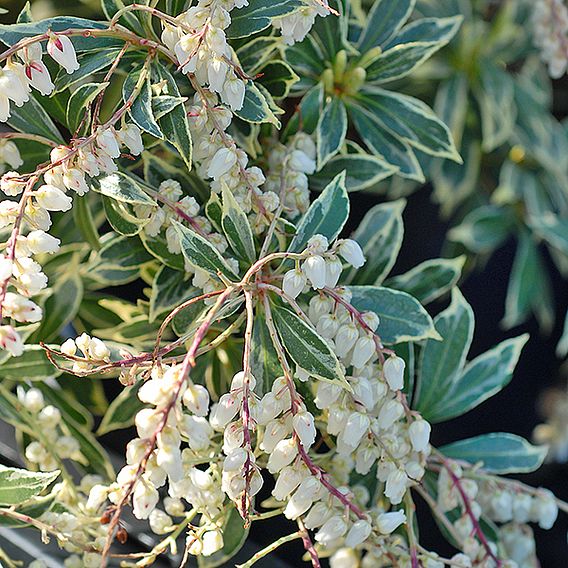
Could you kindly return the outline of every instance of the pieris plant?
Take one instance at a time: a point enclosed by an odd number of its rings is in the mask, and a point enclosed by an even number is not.
[[[65,567],[148,566],[167,554],[184,564],[193,556],[202,568],[226,565],[246,541],[252,522],[270,525],[281,515],[294,527],[240,566],[249,567],[290,541],[299,541],[311,566],[354,567],[537,567],[532,525],[550,529],[564,504],[546,489],[530,487],[504,474],[534,471],[541,465],[547,450],[509,433],[486,434],[436,448],[429,443],[432,426],[468,412],[508,385],[527,336],[514,337],[467,361],[475,326],[473,312],[457,286],[464,258],[430,260],[401,275],[390,276],[403,238],[402,201],[373,206],[352,235],[345,235],[351,192],[391,176],[425,179],[415,152],[461,162],[449,129],[425,103],[391,87],[449,42],[461,24],[461,17],[412,19],[412,1],[377,0],[367,13],[359,3],[291,0],[171,0],[134,4],[105,0],[101,22],[63,16],[34,22],[26,8],[13,25],[1,26],[0,119],[7,127],[0,132],[2,253],[0,257],[0,419],[13,426],[26,468],[0,468],[0,524],[34,527],[66,551]],[[428,509],[455,552],[447,559],[422,546],[415,510],[416,501]],[[131,436],[118,466],[110,461],[98,437],[120,430]],[[154,544],[134,552],[127,548],[131,516],[148,524]],[[424,306],[441,299],[447,307],[433,319]],[[104,382],[120,387],[120,394],[106,401]],[[0,551],[2,564],[17,567],[17,560]]]

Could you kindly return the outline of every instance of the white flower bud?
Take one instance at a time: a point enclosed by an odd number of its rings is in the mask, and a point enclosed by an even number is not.
[[[34,194],[36,200],[39,206],[49,211],[67,211],[71,209],[72,205],[72,199],[55,186],[48,185],[46,184],[41,186]]]
[[[352,360],[352,365],[357,368],[361,368],[367,364],[376,354],[376,346],[374,340],[370,337],[366,335],[358,339],[353,349]]]
[[[347,356],[359,338],[359,333],[357,328],[352,322],[344,325],[340,326],[335,337],[336,353],[339,358],[343,358]]]
[[[386,430],[390,428],[404,413],[404,408],[400,402],[396,399],[392,399],[385,403],[381,408],[379,412],[378,419],[378,425],[382,430]]]
[[[395,512],[389,512],[380,514],[377,519],[377,527],[380,532],[385,535],[391,534],[395,530],[402,524],[406,522],[406,516],[403,509],[401,509]]]
[[[325,409],[330,407],[339,397],[343,389],[337,385],[328,382],[320,381],[316,383],[317,387],[317,394],[314,400],[314,402],[319,409]]]
[[[282,289],[286,295],[294,299],[298,297],[304,288],[306,284],[306,277],[301,270],[294,269],[289,271],[284,275],[282,285]]]
[[[326,264],[324,258],[318,255],[314,255],[307,258],[302,265],[302,269],[314,289],[320,289],[325,287],[326,283]]]
[[[325,522],[316,535],[314,539],[324,546],[336,542],[340,537],[344,535],[347,530],[347,525],[342,516],[336,515]]]
[[[172,519],[163,511],[159,509],[154,509],[150,514],[148,519],[151,530],[156,534],[160,535],[165,534],[169,532],[174,528]]]
[[[337,440],[337,450],[342,456],[350,453],[357,448],[362,437],[368,432],[370,424],[370,420],[367,415],[359,412],[351,412],[343,429]]]
[[[349,530],[345,540],[345,544],[347,547],[354,548],[361,544],[368,538],[372,531],[372,527],[369,522],[363,519],[359,519],[359,520],[355,522]]]
[[[513,521],[520,524],[524,524],[529,522],[531,517],[531,512],[533,501],[531,495],[524,493],[519,493],[514,496],[513,505]]]
[[[292,462],[295,458],[298,452],[295,440],[291,438],[279,441],[269,457],[267,468],[270,473],[277,473]]]
[[[80,68],[78,63],[74,47],[71,41],[67,36],[63,35],[50,34],[50,35],[47,45],[47,51],[52,58],[63,67],[69,75]]]
[[[208,531],[203,534],[202,541],[203,546],[202,551],[202,556],[210,556],[223,548],[224,543],[222,533],[218,530],[213,531]]]
[[[301,482],[303,478],[303,472],[296,467],[292,466],[287,466],[281,470],[276,481],[272,494],[277,500],[282,501],[286,499],[298,486]]]
[[[337,257],[326,260],[326,287],[330,288],[334,288],[336,287],[342,272],[342,265],[340,260]]]
[[[363,266],[365,262],[365,258],[362,250],[360,246],[356,241],[349,239],[341,240],[338,248],[338,252],[341,257],[355,268],[359,268]]]
[[[223,429],[234,417],[238,413],[239,406],[233,395],[230,392],[221,396],[218,403],[212,407],[210,417],[211,426],[216,429]]]
[[[44,427],[49,428],[54,428],[60,423],[61,419],[61,414],[58,408],[51,405],[48,405],[43,408],[38,415],[38,419]]]
[[[40,230],[31,231],[27,236],[27,245],[29,249],[33,254],[48,253],[54,253],[59,250],[60,240]]]
[[[383,374],[386,381],[391,389],[396,391],[402,389],[404,385],[404,377],[405,363],[403,359],[397,356],[391,356],[384,362],[383,369]]]
[[[130,153],[136,156],[140,154],[144,149],[144,147],[140,129],[135,124],[126,124],[122,129],[116,132],[117,137],[120,142],[129,149]]]
[[[534,515],[533,516],[538,523],[540,528],[547,530],[551,529],[555,522],[558,515],[558,507],[553,494],[549,491],[544,489],[540,489],[539,494],[535,496],[533,506]]]
[[[303,447],[307,450],[312,446],[315,441],[316,435],[316,430],[314,422],[314,418],[311,413],[305,411],[294,414],[293,421],[293,427]]]
[[[431,429],[430,423],[423,419],[418,419],[411,423],[409,427],[409,436],[414,451],[419,452],[423,452],[427,450],[429,444]]]
[[[360,566],[364,566],[360,562],[359,557],[356,551],[351,548],[340,548],[331,556],[329,564],[330,564],[330,568],[360,568]],[[369,554],[365,556],[364,562],[366,558],[372,558]],[[366,564],[364,568],[367,568]]]
[[[11,196],[16,196],[21,194],[25,188],[26,182],[19,179],[19,172],[11,171],[4,174],[0,179],[0,188],[2,192],[6,195]]]
[[[35,388],[30,388],[23,396],[22,402],[25,408],[30,412],[34,414],[39,413],[43,409],[45,404],[43,394],[39,389]]]
[[[290,153],[288,160],[288,164],[291,169],[310,175],[315,172],[316,164],[314,160],[301,150],[295,150]]]
[[[143,479],[142,479],[137,482],[134,490],[132,499],[134,516],[138,519],[148,519],[151,513],[155,508],[159,500],[159,494],[155,487]]]
[[[187,388],[183,395],[182,401],[188,410],[198,416],[206,416],[209,408],[209,393],[205,387],[201,385],[192,384]]]
[[[307,511],[311,506],[313,501],[321,486],[320,482],[315,478],[310,476],[303,480],[288,502],[283,514],[290,520],[294,520]]]
[[[237,155],[235,150],[231,148],[221,148],[214,155],[209,165],[207,172],[207,176],[217,180],[220,178],[235,166],[237,162]]]
[[[113,128],[106,128],[98,133],[96,137],[96,143],[99,149],[109,157],[115,159],[120,156],[120,150],[116,134]]]
[[[393,505],[399,504],[402,500],[407,488],[408,477],[404,471],[399,469],[395,469],[387,477],[385,489],[385,495]]]

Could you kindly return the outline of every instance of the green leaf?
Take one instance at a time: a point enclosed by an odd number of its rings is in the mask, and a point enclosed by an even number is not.
[[[375,115],[364,107],[356,104],[352,101],[348,101],[347,107],[355,128],[366,146],[385,161],[398,169],[397,173],[402,177],[424,183],[425,177],[414,152],[408,143],[394,136],[384,128]]]
[[[184,259],[181,253],[171,253],[168,248],[166,238],[162,232],[154,237],[148,237],[144,232],[140,232],[139,237],[146,249],[156,258],[162,263],[175,270],[184,271]]]
[[[464,414],[499,392],[510,382],[512,374],[524,345],[528,339],[528,333],[518,337],[506,340],[469,363],[465,368],[461,376],[454,382],[451,390],[439,392],[437,402],[432,407],[426,417],[430,422],[441,422]]]
[[[101,245],[100,244],[98,230],[94,220],[89,202],[90,198],[86,195],[75,198],[73,205],[73,217],[76,227],[78,227],[84,239],[90,246],[94,250],[99,250]]]
[[[5,506],[18,505],[38,495],[57,479],[61,471],[57,470],[50,472],[32,472],[27,470],[14,468],[8,468],[0,465],[0,504]]]
[[[331,0],[328,5],[340,14],[330,14],[326,17],[317,17],[308,37],[313,37],[314,41],[320,48],[324,56],[320,64],[325,64],[325,61],[334,63],[336,56],[339,51],[344,49],[354,52],[352,45],[347,40],[348,32],[349,14],[351,3],[347,0]],[[302,42],[299,47],[303,48],[305,42]]]
[[[446,15],[446,17],[426,17],[415,20],[403,27],[396,36],[392,37],[383,47],[386,50],[398,45],[402,44],[418,42],[441,42],[444,46],[455,36],[464,18],[462,14],[456,15]]]
[[[310,176],[310,189],[320,191],[335,177],[345,170],[345,185],[348,192],[360,191],[373,186],[379,182],[395,174],[398,169],[379,158],[375,156],[363,153],[356,154],[338,155],[330,159],[323,169]]]
[[[309,90],[302,98],[293,115],[286,125],[284,132],[285,138],[294,134],[299,131],[305,132],[311,135],[315,130],[317,126],[323,103],[324,89],[322,84],[319,83]]]
[[[229,279],[237,277],[225,262],[219,251],[204,238],[191,229],[186,227],[175,221],[172,221],[176,229],[180,238],[180,242],[183,255],[188,262],[194,266],[210,273],[216,275],[220,272]]]
[[[30,1],[28,0],[25,4],[18,16],[15,23],[29,23],[33,21],[33,17],[32,17]],[[5,13],[9,12],[6,9]]]
[[[111,238],[107,238],[103,246],[98,253],[95,266],[93,268],[100,266],[107,267],[114,267],[123,269],[138,268],[142,265],[152,260],[152,256],[149,255],[139,239],[132,238],[128,238],[124,236],[111,236]]]
[[[530,225],[534,232],[542,238],[551,246],[559,251],[564,255],[568,255],[568,220],[555,215],[551,213],[547,213],[540,216],[530,218]]]
[[[17,357],[11,357],[0,365],[0,376],[5,379],[22,380],[43,380],[61,375],[61,373],[48,359],[43,348],[38,345],[25,345],[23,354]]]
[[[139,34],[144,35],[144,30],[138,16],[143,15],[139,11],[138,14],[134,12],[127,12],[122,14],[118,20],[121,24]],[[123,0],[101,0],[102,9],[109,20],[120,10],[124,8],[127,5],[133,4],[135,2],[127,0],[124,3]],[[144,4],[148,2],[141,2]]]
[[[562,335],[557,345],[556,353],[559,358],[564,358],[568,353],[568,311],[567,311],[564,322],[563,331]]]
[[[164,139],[173,145],[185,163],[189,171],[192,167],[191,155],[192,157],[192,140],[190,132],[186,110],[184,105],[180,105],[175,107],[172,111],[159,119],[159,123],[164,136]],[[160,80],[165,82],[165,94],[178,98],[181,94],[174,78],[168,70],[161,64],[155,63],[153,69]]]
[[[65,144],[64,140],[52,120],[33,95],[30,95],[29,101],[19,108],[12,104],[10,109],[11,115],[7,123],[11,127],[20,132],[42,136],[59,144]]]
[[[260,397],[270,390],[274,380],[282,374],[282,370],[275,350],[269,332],[264,314],[259,313],[258,308],[254,320],[253,332],[251,346],[251,368],[257,384],[256,391]]]
[[[515,126],[516,114],[516,107],[514,99],[514,82],[508,71],[486,62],[480,68],[479,85],[474,90],[480,109],[482,132],[482,147],[485,153],[489,153],[503,144],[509,139]]]
[[[436,41],[417,41],[413,42],[395,45],[384,52],[369,65],[366,69],[366,82],[380,84],[403,78],[410,74],[446,44],[448,42]],[[456,31],[459,23],[453,27]]]
[[[150,297],[150,301],[149,322],[155,321],[158,316],[173,309],[187,299],[193,296],[194,289],[186,278],[184,272],[172,269],[166,266],[162,266],[156,274],[152,286],[152,291]]]
[[[97,436],[101,436],[117,430],[127,428],[133,425],[135,416],[145,405],[138,399],[137,392],[144,381],[141,381],[130,387],[125,387],[113,400],[109,406],[101,422],[97,431]]]
[[[451,259],[435,259],[426,261],[418,265],[406,273],[388,279],[385,284],[387,288],[392,288],[406,292],[418,299],[423,305],[441,297],[448,291],[455,286],[461,274],[466,258],[464,255]]]
[[[152,106],[152,93],[150,79],[148,76],[144,81],[140,91],[134,100],[130,109],[129,113],[133,121],[139,128],[157,138],[163,138],[164,136],[154,116]],[[123,85],[122,94],[124,102],[128,101],[132,95],[141,76],[145,71],[141,69],[136,71],[129,73]]]
[[[156,120],[158,120],[169,113],[174,109],[180,105],[187,101],[187,97],[177,97],[169,95],[160,95],[152,98],[152,112]]]
[[[246,215],[227,186],[223,184],[222,194],[223,198],[222,209],[222,225],[223,231],[231,247],[240,259],[250,261],[251,263],[255,261],[256,255],[253,233]]]
[[[222,529],[223,535],[223,548],[219,551],[208,557],[204,556],[198,556],[198,561],[197,563],[199,568],[214,568],[227,565],[230,559],[235,556],[245,543],[249,533],[249,528],[245,528],[243,520],[234,506],[230,506],[226,514]]]
[[[345,186],[345,173],[341,173],[334,178],[322,192],[317,199],[313,201],[306,213],[302,218],[297,228],[296,234],[291,243],[288,250],[292,252],[297,252],[304,249],[310,237],[316,234],[322,234],[331,242],[338,236],[349,216],[349,200]]]
[[[108,87],[109,83],[87,83],[82,85],[75,90],[69,99],[66,111],[66,122],[67,126],[71,132],[75,132],[82,121],[86,112],[88,117],[90,114],[89,105],[94,101],[98,94],[102,92]]]
[[[136,217],[131,210],[130,204],[108,197],[103,194],[102,198],[105,214],[112,228],[120,234],[127,236],[133,236],[139,233],[145,225],[145,220],[141,220]]]
[[[414,9],[415,0],[375,0],[367,19],[366,24],[358,42],[358,49],[362,54],[374,47],[380,46],[387,42],[405,23]]]
[[[394,135],[427,154],[451,159],[457,162],[462,162],[448,128],[425,103],[416,98],[375,87],[367,87],[356,96],[356,100],[370,112],[383,127]]]
[[[46,316],[42,321],[40,326],[33,337],[45,342],[55,340],[67,324],[72,321],[78,311],[83,295],[83,283],[76,263],[72,263],[64,273],[58,276],[57,280],[53,283],[51,295],[47,298],[43,304],[43,310]],[[51,376],[53,376],[54,367],[51,367],[50,372]]]
[[[236,116],[249,123],[258,124],[265,123],[269,123],[273,124],[279,128],[280,124],[273,111],[264,93],[251,81],[247,81],[245,88],[245,95],[242,108],[234,113]]]
[[[55,93],[65,90],[93,74],[101,71],[109,67],[116,59],[121,50],[120,48],[109,48],[92,52],[88,51],[78,56],[78,61],[80,65],[79,69],[69,74],[62,68],[54,80],[55,88]]]
[[[281,341],[291,359],[299,366],[307,371],[312,375],[320,379],[338,384],[344,388],[350,388],[345,378],[338,359],[327,343],[307,324],[292,311],[287,308],[273,305],[272,316]]]
[[[404,228],[402,214],[407,200],[401,199],[396,201],[378,205],[369,210],[352,236],[361,246],[366,259],[366,264],[362,268],[349,272],[348,281],[357,284],[381,284],[391,270],[395,263],[402,244]]]
[[[72,29],[96,29],[100,30],[108,28],[108,22],[100,22],[82,18],[67,16],[57,16],[59,17],[49,18],[34,22],[26,23],[8,24],[10,25],[0,24],[0,41],[10,47],[25,38],[44,34],[49,30],[56,32],[60,32]],[[117,45],[122,45],[123,41],[111,38],[79,37],[70,38],[76,51],[90,50]]]
[[[502,244],[505,239],[509,236],[513,225],[513,220],[509,209],[493,206],[483,206],[473,210],[468,214],[459,226],[455,227],[448,232],[448,239],[452,241],[461,243],[474,253],[486,253],[490,252]]]
[[[414,407],[422,413],[426,419],[430,419],[430,410],[440,398],[441,394],[449,391],[461,374],[472,341],[474,329],[474,315],[472,309],[459,290],[455,288],[452,293],[452,299],[449,307],[434,318],[434,324],[443,341],[434,341],[430,339],[425,342],[421,353],[418,378],[414,401]]]
[[[458,441],[438,448],[443,454],[452,459],[463,460],[473,464],[480,464],[484,471],[498,474],[527,473],[537,470],[542,464],[549,449],[545,446],[538,447],[531,444],[523,438],[509,433],[492,433]]]
[[[346,108],[342,101],[339,97],[333,97],[325,105],[317,125],[316,133],[317,147],[317,162],[319,170],[337,153],[344,143],[348,125]]]
[[[226,32],[228,38],[233,39],[247,37],[265,29],[270,25],[273,18],[286,15],[298,10],[304,5],[300,0],[276,0],[268,4],[262,0],[249,0],[248,5],[233,11],[231,15],[231,23]]]
[[[281,99],[289,95],[291,87],[300,79],[294,71],[286,62],[279,60],[272,60],[254,70],[263,75],[256,80],[267,89],[274,98]]]
[[[349,286],[352,296],[351,304],[359,311],[371,311],[377,314],[381,320],[377,332],[385,344],[393,344],[410,341],[418,341],[429,338],[441,339],[430,316],[415,298],[406,293],[375,286]]]
[[[537,305],[543,300],[543,296],[549,299],[551,295],[550,284],[545,266],[537,247],[530,235],[524,230],[519,236],[516,254],[509,280],[505,305],[505,315],[501,324],[507,329],[514,327],[525,321],[530,314],[532,307]]]
[[[140,184],[130,176],[119,171],[104,177],[92,180],[93,189],[103,195],[122,202],[130,204],[150,205],[155,206],[156,204],[143,190]]]

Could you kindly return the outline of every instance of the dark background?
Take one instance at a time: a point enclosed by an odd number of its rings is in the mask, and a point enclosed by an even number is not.
[[[515,242],[511,240],[502,246],[483,267],[469,274],[459,287],[472,307],[476,318],[476,329],[470,355],[471,359],[507,338],[529,331],[531,338],[523,351],[511,384],[503,391],[463,417],[437,426],[433,429],[433,444],[439,445],[475,435],[497,431],[511,432],[530,439],[535,426],[543,420],[538,411],[538,401],[544,390],[551,387],[565,387],[567,374],[566,369],[555,355],[555,348],[562,331],[562,326],[568,303],[568,283],[564,282],[550,261],[547,269],[553,276],[554,293],[557,304],[557,324],[549,336],[542,336],[533,318],[526,324],[505,332],[498,326],[504,314],[506,289],[515,251]],[[402,273],[425,260],[441,256],[448,224],[440,219],[438,209],[430,200],[430,188],[426,186],[410,196],[404,215],[405,235],[402,250],[393,273]],[[566,568],[568,564],[568,547],[567,540],[568,518],[561,514],[554,528],[548,532],[535,528],[538,556],[543,568]],[[537,473],[519,477],[534,486],[543,486],[553,490],[560,499],[568,500],[568,464],[546,464]],[[442,538],[430,517],[421,507],[419,502],[420,536],[422,544],[445,555],[451,555],[452,551]],[[275,533],[286,534],[295,526],[282,521],[282,526],[274,527],[275,521],[254,524],[251,536],[259,548],[272,541]],[[352,215],[347,232],[355,228],[368,209],[383,199],[379,196],[358,193],[350,195]],[[89,15],[99,5],[98,1],[60,0],[54,3],[58,14]],[[568,108],[567,81],[555,82],[555,113],[559,119],[566,117]],[[302,546],[288,545],[278,550],[278,556],[291,566],[301,566]],[[0,16],[0,22],[13,22],[23,3],[19,0],[0,0],[1,7],[9,9],[10,13]],[[42,17],[48,15],[49,3],[43,0],[33,3]],[[120,452],[121,440],[115,436],[108,436],[106,442]],[[435,310],[443,309],[446,305],[442,302],[434,306]],[[269,560],[259,566],[275,566]]]

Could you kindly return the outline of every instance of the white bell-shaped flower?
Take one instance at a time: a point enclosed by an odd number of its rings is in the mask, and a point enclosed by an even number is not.
[[[403,509],[399,509],[401,510],[391,512],[381,513],[377,518],[377,527],[380,533],[386,535],[391,534],[395,530],[401,525],[406,522],[406,516]]]
[[[363,543],[369,536],[372,530],[372,527],[369,522],[363,519],[359,519],[353,524],[349,530],[345,539],[345,544],[347,547],[354,548]]]
[[[355,241],[351,239],[346,239],[341,241],[338,248],[338,252],[341,257],[355,268],[361,268],[365,262],[365,258],[362,250],[359,244]]]
[[[282,289],[286,295],[294,299],[298,297],[303,290],[306,284],[306,277],[304,273],[300,270],[296,269],[292,269],[285,274],[283,278],[282,285]]]
[[[391,389],[396,391],[402,389],[404,385],[404,377],[405,363],[403,359],[397,356],[387,358],[383,366],[383,373],[386,381]]]
[[[67,36],[63,35],[50,34],[47,46],[47,51],[52,58],[63,67],[69,75],[80,68],[79,64],[77,60],[75,49],[71,41]]]

